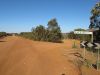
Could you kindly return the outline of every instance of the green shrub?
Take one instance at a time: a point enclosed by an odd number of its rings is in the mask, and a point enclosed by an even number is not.
[[[6,32],[0,32],[0,37],[6,36],[7,35]]]
[[[56,42],[56,43],[61,42],[62,38],[62,36],[61,32],[60,27],[59,27],[57,22],[56,19],[53,19],[48,22],[48,27],[46,28],[42,25],[37,26],[37,27],[32,29],[32,32],[24,32],[20,33],[20,36],[31,39],[38,41],[43,41]]]

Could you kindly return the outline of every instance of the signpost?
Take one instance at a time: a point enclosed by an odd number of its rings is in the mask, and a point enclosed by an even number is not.
[[[74,31],[74,34],[87,34],[85,35],[90,34],[91,36],[91,41],[93,44],[93,32],[83,31]],[[99,69],[99,56],[100,44],[98,43],[94,43],[96,47],[95,48],[97,51],[98,49],[97,60],[97,72]],[[84,50],[83,55],[85,59],[85,45],[83,43],[85,42],[82,43],[84,47]],[[89,46],[87,47],[92,47],[94,45],[90,43],[86,44]]]
[[[82,34],[91,35],[91,42],[93,42],[93,32],[85,31],[74,31],[74,34]],[[84,45],[84,50],[83,55],[85,59],[86,49],[85,51],[85,47]]]

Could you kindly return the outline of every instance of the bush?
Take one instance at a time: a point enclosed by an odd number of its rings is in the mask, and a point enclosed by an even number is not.
[[[0,32],[0,37],[3,37],[7,35],[6,32]]]
[[[19,36],[24,37],[29,39],[33,39],[33,35],[32,32],[21,32],[19,35]]]
[[[53,42],[57,42],[55,43],[61,42],[62,38],[62,36],[61,32],[60,27],[59,27],[57,22],[56,19],[53,19],[48,22],[48,27],[46,28],[42,25],[37,26],[36,28],[32,28],[32,32],[24,32],[20,33],[20,36],[22,36],[26,38],[32,39],[38,41],[44,41]]]
[[[37,27],[32,29],[32,35],[34,35],[33,38],[35,40],[41,41],[45,41],[46,39],[47,34],[46,36],[46,30],[44,26],[40,25],[38,26]]]

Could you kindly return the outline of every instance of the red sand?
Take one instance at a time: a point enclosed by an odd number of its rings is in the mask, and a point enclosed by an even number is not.
[[[0,42],[0,75],[62,75],[64,73],[66,75],[80,75],[80,72],[78,68],[72,63],[68,61],[69,57],[64,56],[65,53],[66,55],[66,51],[70,51],[70,50],[72,46],[73,40],[67,40],[63,43],[58,43],[42,42],[34,41],[26,39],[19,37],[11,36],[13,37],[7,37],[3,39],[2,40],[1,38],[2,42]]]

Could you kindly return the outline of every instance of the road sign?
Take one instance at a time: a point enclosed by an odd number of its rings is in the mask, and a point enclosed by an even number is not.
[[[93,34],[93,32],[83,31],[74,31],[74,34]]]
[[[93,42],[93,32],[85,31],[74,31],[74,34],[84,34],[88,35],[86,34],[91,35],[91,42]]]
[[[80,43],[81,47],[83,47],[92,48],[96,50],[99,49],[100,49],[100,43],[93,42],[83,41]]]

